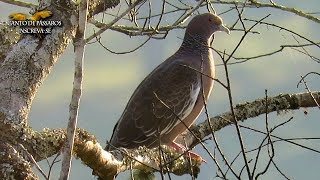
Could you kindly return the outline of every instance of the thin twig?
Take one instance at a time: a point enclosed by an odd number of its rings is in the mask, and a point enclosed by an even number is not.
[[[315,102],[318,108],[320,109],[320,106],[318,102],[311,91],[310,90],[304,78],[303,77],[302,75],[301,78],[301,79],[305,86],[305,88],[312,98],[314,102]]]
[[[212,125],[209,119],[210,116],[208,111],[206,99],[204,95],[204,88],[203,75],[201,74],[201,89],[202,99],[204,104],[204,108],[207,119],[207,123],[208,122],[212,137],[213,140],[215,144],[218,151],[226,164],[233,174],[237,179],[240,179],[240,176],[237,175],[226,158],[226,157],[223,152],[219,145],[214,132],[215,132],[212,127]],[[201,60],[202,58],[201,65],[201,73],[203,72],[203,57],[201,54]],[[226,174],[224,174],[221,170],[220,172],[224,179],[226,179]]]
[[[282,27],[278,25],[271,23],[263,22],[264,19],[258,21],[256,20],[248,19],[244,19],[244,20],[253,22],[266,25],[276,27],[280,29],[280,30],[284,30],[293,34],[307,41],[320,48],[320,45],[317,43],[297,33],[291,30],[284,27]]]
[[[55,164],[61,161],[62,160],[58,160],[56,159],[60,156],[60,152],[58,153],[57,153],[55,157],[49,165],[49,163],[48,161],[49,167],[48,178],[50,178],[51,174],[51,173],[53,169],[54,164]]]
[[[229,99],[229,103],[233,120],[237,133],[243,158],[244,159],[245,167],[247,172],[248,178],[249,179],[251,180],[253,178],[251,175],[250,169],[247,158],[245,152],[245,148],[239,125],[238,124],[237,118],[236,118],[233,106],[233,102],[231,88],[231,84],[230,80],[229,75],[227,64],[231,57],[237,50],[242,43],[247,34],[257,25],[257,23],[253,25],[248,29],[248,30],[244,32],[244,34],[240,40],[237,45],[232,52],[228,58],[229,59],[222,59],[224,66],[225,73],[227,82],[227,85],[228,89],[227,90]],[[244,25],[240,12],[238,11],[239,20],[241,21],[243,26],[245,26]],[[266,16],[259,21],[261,21],[268,17],[270,15],[268,15]]]
[[[102,45],[101,39],[97,37],[97,42],[106,50],[111,53],[116,54],[126,54],[134,52],[139,49],[147,43],[151,38],[152,37],[150,37],[144,41],[144,42],[132,49],[127,51],[118,52],[111,50],[108,48],[103,44]]]
[[[267,98],[268,100],[267,90],[265,90],[265,96],[266,94],[265,100],[266,104],[265,106],[266,110],[265,117],[265,126],[267,134],[266,137],[268,140],[268,150],[269,160],[265,168],[259,173],[255,176],[255,179],[258,179],[258,177],[266,173],[269,168],[272,161],[275,155],[274,150],[273,142],[272,142],[270,134],[271,134],[271,131],[269,130],[268,119],[268,115],[267,111],[268,107],[268,103]],[[269,150],[269,149],[269,144],[271,148],[271,150]],[[251,175],[254,176],[254,174]]]
[[[242,43],[249,32],[257,25],[262,21],[271,15],[269,13],[268,15],[262,18],[253,25],[246,31],[244,31],[244,35],[241,38],[236,46],[230,54],[228,58],[226,60],[227,63],[238,49]],[[243,21],[240,15],[239,17],[241,22],[242,21]]]
[[[117,22],[124,16],[129,13],[132,9],[133,8],[141,2],[145,2],[145,0],[138,0],[136,1],[129,6],[125,11],[118,16],[107,25],[103,27],[98,31],[92,35],[88,37],[85,41],[87,43],[93,39],[100,35],[107,30]]]
[[[49,180],[49,176],[47,176],[39,165],[33,157],[28,151],[22,144],[18,144],[20,148],[22,148],[27,155],[30,161],[34,164],[37,169],[46,180]]]
[[[304,79],[311,74],[314,74],[320,76],[320,73],[314,72],[310,72],[308,73],[302,77],[300,81],[298,82],[297,87],[298,89],[300,82],[301,84],[303,79]]]
[[[271,4],[266,3],[262,3],[257,1],[250,1],[250,3],[247,3],[247,7],[254,8],[271,8],[278,9],[284,11],[289,12],[304,18],[308,19],[317,23],[320,23],[320,19],[316,17],[311,15],[310,13],[306,13],[300,10],[290,7],[283,6],[270,3]],[[239,5],[243,5],[244,3],[245,2],[235,1],[226,1],[222,0],[216,1],[211,0],[211,3],[216,4],[220,4]]]

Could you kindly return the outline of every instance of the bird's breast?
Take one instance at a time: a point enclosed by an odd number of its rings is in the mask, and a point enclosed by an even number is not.
[[[162,142],[166,143],[170,143],[171,142],[179,135],[184,132],[187,128],[191,126],[198,117],[203,109],[205,102],[203,101],[207,101],[213,87],[214,81],[213,79],[215,75],[215,68],[212,53],[210,52],[204,56],[192,57],[189,65],[190,66],[195,69],[199,72],[199,83],[200,87],[199,89],[200,91],[195,103],[191,111],[191,108],[188,114],[188,115],[182,118],[183,123],[178,123],[169,134],[165,135],[162,139]]]
[[[208,60],[206,65],[204,65],[203,73],[208,76],[203,76],[203,84],[206,100],[207,100],[210,94],[213,87],[215,75],[215,66],[213,58],[212,52],[213,51],[209,50],[208,55]]]

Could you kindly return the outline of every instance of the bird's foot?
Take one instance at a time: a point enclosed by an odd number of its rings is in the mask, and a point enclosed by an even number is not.
[[[196,159],[200,161],[201,162],[205,162],[206,164],[206,161],[199,155],[195,153],[190,151],[191,149],[188,148],[180,144],[173,142],[170,145],[170,147],[174,148],[177,152],[183,153],[189,157],[193,158],[191,159]]]

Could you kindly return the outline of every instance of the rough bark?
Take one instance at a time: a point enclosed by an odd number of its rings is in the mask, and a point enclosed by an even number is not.
[[[0,32],[3,38],[1,40],[0,65],[0,117],[1,115],[0,127],[3,131],[0,133],[0,137],[3,141],[0,145],[0,154],[6,157],[12,152],[12,146],[19,152],[20,150],[18,144],[23,144],[34,157],[38,161],[60,151],[61,146],[57,147],[57,143],[61,145],[63,142],[65,134],[61,133],[56,133],[62,130],[45,131],[40,133],[33,131],[27,124],[28,115],[31,107],[32,101],[40,86],[58,60],[61,55],[74,37],[78,24],[78,13],[76,4],[70,4],[71,1],[53,0],[55,1],[45,0],[39,2],[39,10],[45,9],[51,11],[54,15],[48,20],[61,20],[63,25],[52,29],[52,33],[40,38],[34,35],[22,35],[20,39],[11,39],[3,33],[8,33],[9,27],[2,27]],[[36,179],[29,166],[22,166],[22,163],[28,163],[28,160],[18,154],[11,153],[13,158],[4,158],[10,167],[11,171],[4,169],[5,162],[1,163],[0,175],[1,179],[24,179],[17,176],[20,174],[26,174],[25,179]],[[105,10],[119,4],[119,0],[91,0],[89,6],[89,17]],[[24,167],[24,173],[20,170]]]
[[[69,118],[67,130],[67,136],[66,141],[62,150],[62,154],[63,158],[62,159],[60,175],[59,180],[69,179],[71,166],[73,147],[74,149],[74,142],[77,125],[79,110],[81,94],[82,94],[83,69],[84,56],[85,52],[85,44],[86,46],[85,38],[87,21],[88,5],[88,0],[81,0],[79,7],[79,18],[78,22],[79,22],[76,35],[74,39],[75,63],[75,69],[73,86],[72,95],[71,101],[69,107]]]
[[[320,102],[320,92],[318,91],[316,92],[312,92],[313,98],[310,93],[288,94],[281,94],[277,96],[273,97],[269,97],[267,103],[267,112],[266,111],[266,102],[265,98],[258,99],[252,102],[248,102],[241,104],[236,105],[234,109],[236,118],[239,121],[243,121],[267,113],[273,112],[277,112],[298,109],[304,107],[306,108],[311,107],[317,107],[317,103],[314,101]],[[233,125],[233,117],[231,112],[227,112],[211,118],[208,120],[195,126],[189,131],[184,135],[186,140],[182,140],[182,136],[177,140],[187,144],[187,146],[192,147],[198,144],[200,140],[211,134],[210,123],[213,131],[217,131],[229,125]]]
[[[20,152],[17,151],[17,148],[4,141],[0,141],[0,147],[1,151],[0,156],[0,179],[22,179],[26,180],[37,179],[37,176],[33,173],[31,164],[21,156]]]
[[[70,4],[70,1],[56,0],[48,1],[41,1],[39,9],[43,8],[53,12],[53,16],[50,20],[62,20],[63,26],[54,28],[51,34],[47,35],[43,38],[39,38],[31,35],[22,35],[20,40],[16,40],[21,37],[7,27],[1,26],[0,32],[1,36],[0,53],[0,162],[0,179],[37,179],[31,168],[30,162],[18,145],[22,144],[37,162],[60,152],[62,146],[66,139],[66,131],[63,129],[46,129],[41,132],[34,131],[27,123],[28,114],[31,107],[32,101],[40,86],[58,60],[60,56],[75,36],[78,23],[78,12],[75,4]],[[120,153],[124,158],[118,159],[108,152],[104,151],[92,135],[81,129],[77,129],[75,137],[75,142],[74,153],[98,175],[102,178],[108,179],[113,177],[116,173],[132,168],[146,169],[151,171],[160,169],[161,165],[157,149],[150,150],[143,148],[133,151],[127,151]],[[268,99],[268,113],[276,111],[292,109],[297,109],[301,107],[315,107],[315,104],[309,93],[292,95],[281,95]],[[262,99],[249,103],[242,104],[235,107],[236,116],[238,120],[243,120],[266,113],[265,108],[265,101]],[[189,159],[183,156],[173,163],[169,164],[168,170],[178,175],[194,173],[198,173],[200,163],[196,161],[193,164],[193,169],[190,169]],[[210,127],[208,122],[205,122],[192,129],[192,133],[188,132],[186,136],[188,145],[192,146],[196,144],[202,139],[210,134]],[[115,6],[119,4],[119,0],[90,0],[88,18],[107,9]],[[232,117],[230,111],[210,119],[213,130],[216,131],[228,125],[232,124]],[[178,154],[164,147],[169,160],[176,158]],[[320,92],[313,93],[317,101],[320,101]],[[3,36],[8,32],[16,34],[12,36]],[[143,165],[136,160],[138,159],[149,166]],[[12,40],[7,37],[14,37]]]
[[[74,151],[75,155],[81,159],[84,163],[94,170],[95,174],[104,179],[109,179],[120,172],[133,168],[151,171],[159,170],[161,166],[159,153],[159,149],[155,148],[150,150],[145,148],[141,148],[133,151],[123,149],[122,151],[119,151],[121,158],[103,150],[93,135],[81,129],[77,129],[75,138]],[[17,125],[10,123],[4,123],[4,116],[0,115],[0,123],[5,126],[0,126],[0,136],[5,139],[11,144],[16,144],[21,143],[33,156],[36,161],[40,161],[57,153],[59,153],[66,138],[66,131],[62,129],[46,129],[40,133],[31,129],[31,128],[21,124]],[[268,113],[286,110],[303,108],[308,107],[318,107],[309,93],[302,93],[300,94],[286,94],[268,98]],[[255,117],[265,113],[265,99],[259,99],[252,102],[247,102],[243,104],[236,105],[235,110],[238,120],[241,121]],[[177,175],[188,174],[194,173],[196,175],[200,170],[201,161],[192,158],[192,170],[190,167],[189,158],[186,156],[181,156],[168,167],[169,171]],[[186,140],[189,145],[194,145],[200,142],[192,135],[194,134],[203,139],[211,133],[207,121],[198,125],[192,129],[192,133],[188,132]],[[233,123],[230,120],[230,112],[227,112],[210,119],[213,129],[217,131]],[[167,162],[177,158],[180,154],[165,147],[163,149],[166,155]],[[316,100],[320,102],[320,91],[312,93]]]
[[[71,1],[55,1],[50,6],[50,1],[42,1],[40,7],[49,10],[54,14],[50,20],[62,20],[63,26],[53,28],[52,33],[47,35],[43,38],[39,38],[31,35],[23,35],[21,39],[16,44],[12,44],[12,50],[6,54],[1,54],[2,59],[0,69],[0,111],[5,115],[7,120],[18,124],[27,122],[27,117],[31,107],[32,101],[39,87],[61,55],[74,37],[78,23],[78,12],[75,5],[67,3]],[[102,11],[103,10],[114,6],[120,2],[115,0],[105,1],[97,0],[95,1],[90,1],[89,8],[89,15],[91,16]]]

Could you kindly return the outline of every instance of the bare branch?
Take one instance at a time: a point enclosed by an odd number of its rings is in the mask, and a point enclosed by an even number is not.
[[[257,2],[259,1],[250,1],[250,3],[247,3],[247,7],[258,8],[272,8],[277,9],[288,12],[293,13],[296,15],[300,16],[315,22],[318,23],[320,23],[320,19],[316,17],[302,11],[294,8],[278,5],[271,3],[272,4]],[[210,2],[214,4],[224,4],[242,5],[246,4],[244,2],[236,1],[222,1],[224,0],[215,1],[211,0]]]
[[[156,170],[160,171],[161,167],[162,156],[159,156],[159,148],[149,149],[142,147],[135,150],[130,150],[122,149],[125,153],[121,152],[117,152],[118,156],[122,156],[122,159],[120,160],[112,154],[104,150],[99,144],[89,141],[77,148],[77,155],[84,163],[90,167],[95,170],[94,173],[103,179],[113,179],[113,176],[120,172],[122,172],[130,169],[130,168],[142,170],[147,172]],[[196,159],[192,159],[192,170],[190,172],[189,156],[182,156],[174,150],[166,146],[162,146],[162,148],[164,159],[171,161],[173,158],[175,163],[171,163],[166,165],[168,167],[161,169],[166,173],[167,169],[172,173],[178,175],[189,174],[193,172],[196,177],[199,172],[199,167],[201,162]],[[180,157],[177,159],[175,158]]]
[[[37,175],[33,172],[32,168],[30,163],[24,159],[22,155],[19,152],[17,148],[13,146],[8,143],[1,140],[0,141],[0,147],[1,151],[0,156],[0,170],[1,168],[0,175],[0,179],[28,179],[32,180],[34,179],[38,179]]]
[[[29,159],[36,167],[43,177],[47,180],[49,180],[49,176],[47,176],[39,165],[35,160],[33,157],[22,144],[19,144],[20,147],[24,150],[27,155]]]
[[[305,86],[305,88],[312,98],[313,100],[316,104],[319,109],[320,109],[320,107],[319,103],[316,98],[315,98],[313,94],[310,90],[304,78],[301,76],[301,79]]]
[[[294,44],[280,45],[279,49],[277,49],[273,51],[265,53],[260,53],[259,55],[247,57],[240,57],[232,56],[233,59],[238,60],[233,62],[228,62],[228,65],[240,64],[251,60],[257,60],[263,57],[265,57],[269,56],[274,55],[281,52],[286,48],[304,47],[308,46],[312,46],[315,44],[313,44],[307,43],[309,44],[304,44],[298,45]],[[215,51],[219,53],[223,53],[222,51],[215,49]],[[224,64],[218,64],[215,66],[221,66]],[[318,41],[316,44],[320,44]],[[228,53],[227,55],[229,56]]]
[[[297,33],[291,30],[284,27],[279,26],[275,24],[271,23],[263,22],[261,19],[260,21],[248,19],[244,19],[244,20],[253,22],[261,24],[263,24],[275,27],[281,29],[279,30],[284,30],[293,34],[307,41],[320,48],[320,45],[317,43]]]
[[[100,35],[108,29],[117,22],[124,16],[128,14],[132,9],[133,8],[141,2],[143,1],[146,2],[143,0],[138,0],[136,1],[127,8],[123,13],[118,16],[112,21],[107,25],[103,27],[97,32],[90,36],[86,39],[86,43],[87,43],[96,37]]]
[[[85,48],[85,38],[87,19],[88,8],[88,4],[89,4],[87,0],[83,0],[80,2],[79,11],[78,28],[76,36],[74,40],[75,52],[75,68],[73,88],[71,101],[69,107],[69,114],[70,112],[67,131],[67,140],[64,145],[62,153],[63,157],[61,168],[60,176],[59,180],[65,180],[69,179],[70,172],[71,166],[72,155],[74,143],[75,133],[77,125],[78,114],[81,95],[82,93],[83,67],[84,56]]]
[[[282,110],[297,109],[304,107],[304,108],[313,107],[317,106],[312,98],[309,93],[301,93],[299,94],[281,94],[277,96],[268,98],[268,113],[273,112],[278,112]],[[265,98],[261,99],[258,99],[252,102],[248,102],[244,104],[239,104],[234,107],[234,111],[238,121],[243,121],[249,118],[256,117],[262,114],[266,113],[265,105]],[[227,112],[220,115],[210,118],[210,121],[213,127],[212,128],[215,132],[227,126],[232,124],[232,116],[231,112]],[[202,139],[212,133],[210,132],[209,124],[205,121],[192,128],[193,133],[198,137]],[[188,146],[193,146],[199,142],[195,139],[191,133],[187,133],[186,138]],[[316,100],[320,102],[320,92],[316,90],[313,94]]]

